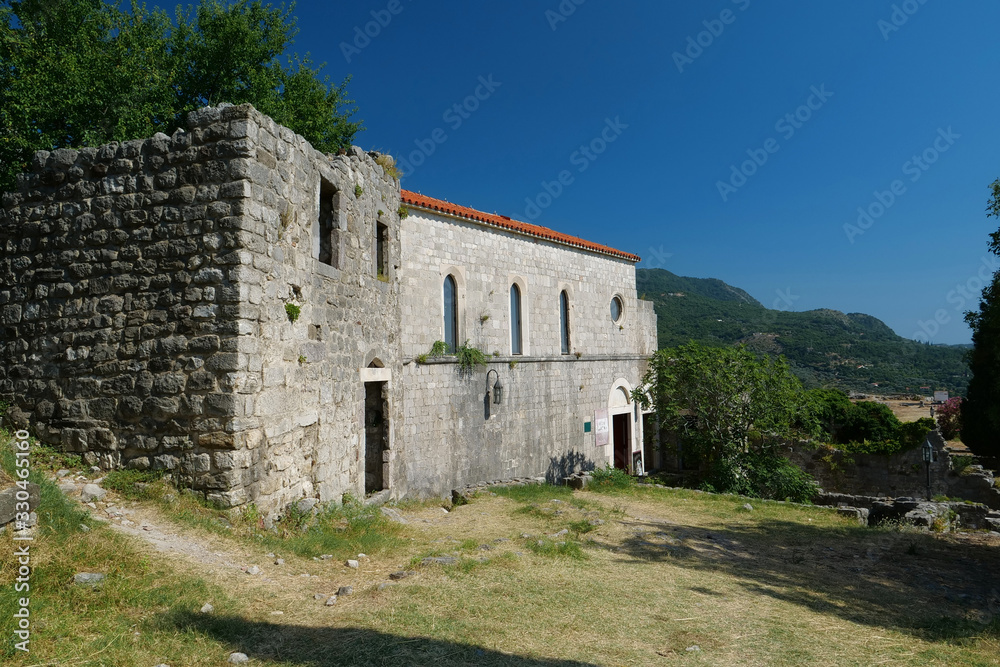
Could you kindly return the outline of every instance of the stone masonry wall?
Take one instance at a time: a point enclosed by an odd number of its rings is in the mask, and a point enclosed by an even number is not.
[[[0,231],[4,252],[0,265],[0,394],[13,403],[11,414],[19,423],[29,423],[39,439],[85,455],[87,462],[109,468],[127,461],[137,468],[159,467],[173,470],[201,489],[223,488],[232,466],[230,421],[235,414],[230,374],[238,369],[237,333],[240,293],[232,272],[238,264],[240,220],[246,209],[248,187],[238,167],[245,133],[239,115],[228,109],[225,117],[191,114],[187,131],[101,147],[36,153],[31,172],[21,177],[19,191],[5,195]]]
[[[409,363],[404,368],[406,388],[404,438],[408,443],[404,464],[407,481],[421,495],[442,495],[459,486],[478,482],[544,475],[553,483],[578,470],[589,470],[612,462],[613,444],[596,447],[594,430],[586,434],[583,423],[593,422],[595,409],[607,407],[612,381],[616,378],[638,379],[645,370],[645,361],[577,360],[520,362],[512,369],[506,360],[489,363],[489,368],[496,370],[503,384],[502,404],[486,403],[486,369],[479,369],[469,376],[461,374],[455,362]],[[637,449],[641,441],[641,426],[633,410],[630,416]]]
[[[369,155],[354,146],[346,155],[322,156],[303,139],[261,115],[249,133],[258,143],[256,164],[249,164],[253,203],[248,211],[239,268],[242,301],[237,326],[241,335],[240,352],[247,360],[235,379],[240,476],[228,502],[254,501],[259,505],[277,509],[298,498],[316,496],[325,501],[339,501],[343,492],[364,496],[364,388],[362,370],[374,365],[390,378],[388,392],[390,443],[395,444],[398,421],[391,411],[402,403],[400,375],[398,326],[399,184]],[[319,261],[319,229],[321,182],[325,182],[334,221],[333,265]],[[375,257],[377,223],[386,225],[385,274],[379,280]],[[292,323],[285,308],[288,303],[301,309],[298,318]],[[401,481],[390,477],[389,487]]]
[[[639,385],[649,357],[656,351],[656,324],[651,305],[636,298],[634,264],[629,261],[544,241],[415,208],[401,223],[403,258],[400,289],[405,392],[404,401],[405,477],[421,494],[442,493],[468,483],[546,474],[557,480],[575,470],[611,463],[613,445],[595,447],[595,432],[584,432],[584,422],[594,422],[595,410],[607,408],[616,381],[624,381],[630,389]],[[428,352],[435,340],[443,340],[443,281],[449,273],[457,278],[459,305],[459,339],[487,353],[504,386],[503,403],[486,407],[486,368],[464,376],[453,361],[431,359],[420,365],[413,358]],[[521,291],[523,355],[511,355],[509,286],[516,281]],[[561,354],[559,295],[565,289],[570,303],[570,354]],[[610,304],[615,294],[623,299],[624,315],[618,324],[611,321]],[[633,444],[640,450],[641,422],[631,409]]]
[[[189,115],[187,131],[96,148],[39,152],[16,192],[5,196],[0,217],[0,285],[0,396],[12,402],[11,417],[30,425],[40,440],[80,453],[97,465],[165,469],[224,505],[253,500],[270,509],[302,495],[334,496],[358,489],[358,446],[364,394],[360,370],[371,363],[398,370],[396,266],[391,260],[384,281],[376,279],[374,265],[376,218],[386,227],[387,256],[398,259],[398,185],[370,156],[355,148],[346,155],[324,157],[298,136],[246,105],[203,109]],[[335,194],[336,268],[318,261],[320,180]],[[286,302],[300,306],[301,316],[293,324],[285,311]]]

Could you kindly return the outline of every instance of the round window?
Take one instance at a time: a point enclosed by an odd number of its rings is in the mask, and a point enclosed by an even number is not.
[[[612,321],[617,323],[621,319],[623,312],[623,305],[620,297],[614,296],[610,303]]]

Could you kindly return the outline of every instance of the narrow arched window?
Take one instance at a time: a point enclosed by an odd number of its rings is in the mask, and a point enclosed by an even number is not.
[[[512,284],[510,292],[511,324],[511,350],[513,355],[521,355],[523,350],[522,341],[522,327],[521,294],[517,284]]]
[[[458,346],[458,293],[456,281],[452,275],[448,275],[445,279],[444,284],[444,340],[450,353],[456,351]]]
[[[559,298],[560,318],[561,344],[561,354],[570,354],[570,339],[569,316],[569,311],[568,296],[566,291],[562,291]]]

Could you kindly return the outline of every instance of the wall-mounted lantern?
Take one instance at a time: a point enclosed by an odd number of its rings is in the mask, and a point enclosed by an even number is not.
[[[499,405],[502,400],[503,388],[498,372],[494,369],[490,369],[487,374],[487,395],[492,391],[493,399],[493,403]],[[490,373],[496,374],[497,378],[491,389],[490,380]]]

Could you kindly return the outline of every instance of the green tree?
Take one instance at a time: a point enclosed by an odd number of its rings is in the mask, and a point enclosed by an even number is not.
[[[644,383],[648,393],[636,391],[636,399],[648,404],[651,397],[661,426],[676,431],[685,444],[686,451],[696,453],[707,472],[706,484],[719,491],[769,496],[778,488],[795,497],[808,496],[813,488],[807,476],[793,468],[780,455],[779,446],[794,434],[804,412],[804,397],[800,382],[791,374],[784,357],[757,356],[744,347],[714,348],[691,343],[679,347],[658,352],[651,361]],[[794,477],[799,491],[788,492],[791,487],[787,480],[775,485],[775,475]]]
[[[34,151],[99,144],[149,136],[158,131],[169,133],[183,125],[186,112],[210,104],[247,102],[302,135],[321,151],[333,152],[348,145],[362,125],[349,119],[355,112],[346,96],[347,80],[333,87],[306,56],[282,59],[297,30],[291,8],[267,6],[256,0],[204,0],[196,7],[178,8],[174,22],[166,13],[132,2],[127,11],[106,0],[0,0],[0,191],[12,188],[17,174],[26,170]]]
[[[1000,455],[1000,271],[997,271],[988,285],[984,288],[978,311],[966,312],[966,320],[972,329],[973,348],[969,355],[969,366],[972,376],[969,382],[966,399],[962,404],[962,440],[975,454],[993,456]],[[992,195],[987,208],[988,217],[1000,217],[1000,179],[991,184]],[[990,235],[989,251],[1000,256],[1000,229]]]

